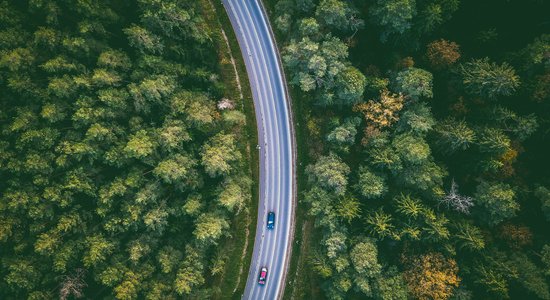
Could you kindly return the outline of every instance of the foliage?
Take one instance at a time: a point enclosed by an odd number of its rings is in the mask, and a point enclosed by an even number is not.
[[[507,184],[491,182],[481,182],[477,187],[475,195],[476,202],[479,206],[478,214],[481,221],[493,226],[505,220],[515,216],[520,207],[519,206],[515,199],[515,193],[509,185]]]
[[[432,85],[433,75],[429,72],[425,70],[417,68],[411,67],[399,72],[396,77],[394,85],[396,91],[405,95],[413,99],[426,98],[433,98]]]
[[[373,172],[367,167],[361,167],[359,170],[359,178],[357,188],[362,196],[368,199],[374,199],[379,198],[385,195],[387,191],[387,186],[384,177],[378,175]]]
[[[544,187],[540,186],[538,187],[537,187],[535,191],[535,195],[539,200],[541,203],[542,210],[546,218],[546,220],[550,220],[550,190]]]
[[[452,259],[445,258],[441,253],[429,253],[424,255],[414,257],[407,261],[408,267],[403,276],[411,293],[415,298],[422,299],[449,299],[452,294],[454,288],[458,287],[461,280],[457,275],[458,269],[456,262]]]
[[[342,195],[346,190],[348,182],[347,179],[350,169],[340,158],[333,154],[322,157],[314,164],[307,167],[305,172],[308,174],[309,182],[316,183],[325,188],[332,190],[338,195]]]
[[[387,127],[394,123],[399,119],[398,114],[403,107],[404,97],[400,95],[391,94],[388,90],[383,90],[378,101],[374,100],[370,100],[367,102],[360,103],[354,106],[354,111],[361,112],[364,116],[366,123],[373,123],[372,127],[381,128]]]
[[[550,275],[550,245],[544,245],[541,252],[541,259],[543,263],[545,266],[545,275]]]
[[[430,109],[425,103],[421,102],[409,106],[406,110],[403,111],[399,120],[396,127],[396,131],[403,132],[409,131],[419,135],[424,135],[431,131],[434,126],[435,126],[436,122],[433,117]]]
[[[217,99],[227,93],[219,78],[220,63],[212,33],[198,2],[145,0],[121,2],[68,0],[64,1],[1,1],[0,7],[0,177],[0,285],[0,299],[100,298],[119,299],[168,299],[203,294],[208,290],[205,271],[211,269],[218,242],[227,235],[234,214],[250,197],[250,184],[242,152],[242,139],[237,136],[245,123],[243,116],[222,118],[215,105]]]
[[[405,300],[408,296],[408,292],[407,287],[402,276],[395,267],[392,267],[387,270],[382,272],[382,276],[378,277],[375,284],[377,292],[374,298],[381,300]]]
[[[336,127],[328,134],[326,139],[330,143],[334,144],[335,149],[345,152],[349,152],[349,146],[354,144],[357,133],[357,124],[361,121],[358,119],[348,119],[341,125]]]
[[[507,96],[511,95],[516,91],[520,84],[519,76],[517,76],[514,69],[506,63],[499,65],[493,62],[490,62],[488,58],[481,59],[475,59],[460,66],[460,72],[462,77],[462,81],[467,91],[471,94],[492,99],[502,96]]]
[[[307,37],[302,38],[300,41],[294,41],[287,46],[284,51],[283,58],[284,62],[294,75],[290,77],[290,83],[299,87],[303,92],[317,91],[319,105],[348,104],[342,99],[334,99],[334,92],[333,87],[337,86],[336,82],[339,80],[339,76],[346,76],[359,82],[353,82],[348,91],[350,99],[353,100],[354,94],[360,91],[359,96],[362,94],[361,85],[361,80],[365,80],[352,69],[348,69],[343,61],[347,56],[347,46],[338,39],[333,37],[328,36],[321,42],[314,41]],[[346,82],[342,77],[341,82]],[[347,76],[343,74],[347,70]],[[341,93],[347,93],[344,89]]]
[[[502,5],[498,1],[422,0],[316,1],[276,1],[274,18],[287,28],[280,38],[287,73],[297,104],[297,118],[307,126],[296,125],[299,134],[306,137],[304,159],[311,162],[306,171],[308,178],[303,196],[308,213],[315,225],[313,235],[321,242],[305,244],[301,251],[310,257],[313,278],[297,275],[296,288],[306,297],[318,297],[318,285],[328,299],[374,298],[379,299],[473,299],[548,298],[547,277],[549,260],[548,240],[542,228],[548,218],[548,157],[544,151],[547,147],[550,68],[548,57],[548,35],[538,24],[545,23],[539,12],[547,10],[541,1],[526,3],[514,0]],[[382,266],[376,276],[360,276],[357,268],[358,248],[371,266]],[[510,27],[510,15],[518,15],[530,16]],[[327,184],[329,177],[343,187],[339,191]],[[316,165],[328,177],[312,175]],[[367,30],[361,30],[361,19],[368,20]],[[362,122],[347,122],[358,116],[362,117]],[[324,163],[330,155],[337,164]],[[33,117],[22,114],[21,119]]]
[[[430,63],[433,67],[437,69],[441,69],[449,67],[455,63],[461,56],[458,44],[454,42],[442,39],[431,42],[427,47],[426,55]]]
[[[438,136],[436,143],[441,150],[446,153],[453,153],[460,150],[461,151],[467,150],[476,140],[476,133],[470,128],[466,122],[462,120],[447,119],[438,123],[435,130]]]
[[[416,15],[416,4],[414,0],[392,0],[388,1],[382,0],[376,0],[370,11],[371,21],[382,28],[380,38],[383,42],[387,41],[390,36],[395,35],[401,35],[411,29],[413,17]]]
[[[362,27],[363,22],[354,18],[355,11],[349,6],[348,2],[337,0],[321,0],[317,6],[315,13],[316,18],[320,20],[329,28],[343,31],[351,29],[357,29]]]

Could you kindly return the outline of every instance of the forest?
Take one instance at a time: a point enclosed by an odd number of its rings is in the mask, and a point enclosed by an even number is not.
[[[297,236],[300,247],[294,249],[292,266],[285,296],[289,299],[550,299],[550,83],[550,2],[542,0],[352,0],[267,0],[271,20],[276,32],[297,119],[298,158],[305,165],[298,175],[299,195]]]
[[[221,241],[232,236],[229,230],[235,215],[251,200],[251,177],[244,131],[246,118],[238,99],[226,99],[229,87],[219,72],[222,68],[213,31],[218,30],[206,23],[200,1],[156,0],[119,1],[97,0],[0,0],[0,299],[188,299],[209,299],[213,291],[212,278],[223,272],[227,257],[221,250]]]

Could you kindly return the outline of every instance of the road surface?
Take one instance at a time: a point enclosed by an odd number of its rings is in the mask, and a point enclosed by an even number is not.
[[[252,91],[257,122],[260,159],[260,187],[257,226],[252,259],[243,299],[281,299],[284,288],[286,273],[289,264],[293,235],[295,199],[295,144],[290,103],[277,48],[265,11],[260,0],[222,0],[237,37],[245,63]],[[266,228],[266,218],[269,211],[276,213],[275,227],[272,231]],[[259,270],[267,266],[268,272],[266,284],[262,286],[258,284]]]

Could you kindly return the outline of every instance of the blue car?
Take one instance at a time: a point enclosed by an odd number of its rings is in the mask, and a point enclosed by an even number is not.
[[[267,218],[267,228],[269,229],[273,229],[275,224],[275,213],[273,212],[269,212]]]

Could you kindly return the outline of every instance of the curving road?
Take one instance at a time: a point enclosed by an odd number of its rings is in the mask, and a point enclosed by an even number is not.
[[[295,144],[290,103],[278,51],[265,10],[259,0],[222,0],[236,34],[246,66],[252,91],[257,121],[260,157],[260,196],[258,210],[258,219],[253,254],[243,299],[275,299],[282,298],[287,268],[289,264],[293,235],[295,192]],[[276,212],[275,230],[266,230],[266,216],[269,211]],[[268,270],[267,283],[263,286],[258,284],[259,269],[266,266]]]

